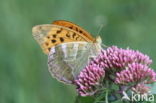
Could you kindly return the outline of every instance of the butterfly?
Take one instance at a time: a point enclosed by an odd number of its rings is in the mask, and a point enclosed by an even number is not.
[[[34,37],[34,39],[38,42],[42,49],[44,53],[48,55],[48,66],[50,74],[58,80],[68,84],[72,84],[74,79],[78,76],[79,72],[86,66],[90,57],[92,57],[97,56],[101,49],[101,42],[102,42],[100,37],[95,38],[89,33],[83,29],[79,26],[71,22],[62,20],[58,20],[56,21],[55,21],[51,24],[45,24],[34,26],[32,30],[32,33]]]

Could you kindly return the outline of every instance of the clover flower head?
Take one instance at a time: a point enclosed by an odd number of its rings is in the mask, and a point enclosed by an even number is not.
[[[98,87],[99,85],[100,87],[100,82],[101,82],[105,75],[105,73],[104,69],[101,68],[97,65],[89,65],[81,71],[79,76],[78,77],[75,81],[76,86],[77,84],[77,89],[78,93],[82,96],[87,96],[92,95],[97,91]]]
[[[148,57],[150,56],[145,55],[142,53],[138,51],[132,50],[128,48],[126,49],[119,48],[115,46],[113,46],[106,49],[102,49],[100,53],[97,57],[92,59],[89,63],[80,73],[74,82],[77,87],[77,89],[78,93],[82,96],[90,96],[95,94],[101,87],[106,87],[104,86],[105,84],[103,83],[107,83],[107,80],[109,83],[116,84],[121,87],[123,86],[127,88],[127,87],[131,87],[131,91],[132,90],[141,94],[141,93],[145,93],[149,91],[149,88],[145,86],[145,84],[149,84],[155,82],[156,82],[156,73],[149,67],[152,62],[152,60]],[[142,89],[141,87],[142,85]]]
[[[113,46],[106,49],[107,50],[102,50],[98,57],[95,60],[94,58],[94,63],[99,64],[101,67],[109,69],[114,69],[114,68],[118,69],[122,69],[129,64],[134,63],[134,62],[137,63],[146,64],[144,65],[149,65],[153,62],[152,61],[147,55],[145,55],[142,53],[141,52],[132,50],[128,48],[129,49],[124,49],[116,47],[117,46]]]
[[[126,69],[121,71],[121,72],[116,73],[116,77],[115,82],[118,84],[128,85],[130,83],[138,83],[140,82],[151,83],[156,81],[156,73],[150,68],[146,65],[141,64],[137,63],[132,63],[131,65],[130,63]]]

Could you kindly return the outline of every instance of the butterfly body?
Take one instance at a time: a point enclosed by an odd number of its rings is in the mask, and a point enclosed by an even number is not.
[[[40,45],[44,52],[44,53],[48,55],[48,65],[49,71],[53,77],[54,77],[58,80],[68,84],[71,84],[74,79],[76,78],[79,73],[87,64],[90,57],[97,56],[101,49],[101,39],[99,38],[97,39],[93,37],[87,32],[78,26],[70,22],[60,20],[62,21],[54,21],[52,24],[48,24],[38,25],[34,27],[33,28],[33,35],[35,39]]]

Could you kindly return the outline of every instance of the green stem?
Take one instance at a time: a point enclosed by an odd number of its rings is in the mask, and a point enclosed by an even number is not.
[[[108,103],[108,90],[106,90],[105,101],[105,103]]]

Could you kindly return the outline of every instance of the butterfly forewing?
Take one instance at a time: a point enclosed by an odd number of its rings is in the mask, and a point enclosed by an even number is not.
[[[48,54],[51,48],[59,44],[68,42],[72,42],[76,41],[74,42],[81,41],[92,42],[92,41],[88,39],[88,38],[73,30],[65,27],[51,24],[46,24],[44,25],[39,25],[34,27],[33,30],[33,35],[36,41],[38,42],[45,53]]]

